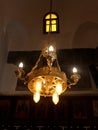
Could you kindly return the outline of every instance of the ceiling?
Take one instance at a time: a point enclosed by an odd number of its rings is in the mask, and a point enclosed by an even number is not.
[[[15,50],[13,51],[20,50],[38,50],[43,47],[44,43],[46,40],[46,35],[43,34],[43,18],[45,14],[49,11],[50,5],[50,0],[40,0],[42,1],[36,0],[9,0],[11,1],[5,0],[0,0],[0,24],[1,30],[2,30],[6,40],[5,44],[8,46],[8,50]],[[57,45],[57,48],[96,48],[98,45],[98,1],[96,0],[68,0],[57,0],[53,0],[53,11],[54,11],[59,14],[60,26],[60,32],[59,34],[55,34],[51,36],[54,43],[55,41]]]

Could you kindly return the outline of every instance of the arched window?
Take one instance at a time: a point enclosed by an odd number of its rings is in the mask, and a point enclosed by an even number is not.
[[[53,12],[49,13],[51,12],[47,13],[44,17],[43,24],[43,29],[44,33],[50,33],[48,32],[53,33],[58,33],[59,31],[59,18],[57,14]]]

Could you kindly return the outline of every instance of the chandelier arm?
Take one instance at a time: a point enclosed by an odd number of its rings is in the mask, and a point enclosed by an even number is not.
[[[57,58],[57,64],[59,71],[61,71],[60,64],[59,66],[58,60]]]
[[[77,83],[74,82],[70,82],[70,86],[73,86],[77,84]]]
[[[26,80],[25,75],[25,71],[21,68],[17,68],[19,69],[15,71],[16,77],[21,80],[24,81]]]
[[[42,53],[41,53],[35,65],[32,69],[33,72],[38,66],[39,61],[40,63],[40,59],[42,55]]]
[[[78,74],[72,74],[70,78],[71,79],[67,79],[67,84],[69,85],[66,85],[70,88],[72,86],[76,85],[80,79],[82,77]]]

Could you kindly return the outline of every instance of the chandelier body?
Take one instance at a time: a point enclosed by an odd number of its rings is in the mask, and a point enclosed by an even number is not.
[[[24,82],[24,85],[25,83],[32,94],[33,92],[33,98],[36,103],[40,100],[40,96],[49,97],[51,96],[52,98],[53,103],[56,104],[59,102],[59,95],[60,95],[65,92],[67,88],[72,86],[73,85],[77,84],[80,78],[80,76],[81,75],[77,74],[77,71],[75,67],[73,73],[70,78],[71,79],[68,79],[65,73],[66,72],[61,71],[61,69],[58,63],[58,61],[56,51],[56,47],[51,45],[48,45],[51,43],[49,38],[48,44],[42,51],[35,65],[29,73],[25,73],[25,71],[23,69],[23,63],[20,64],[17,71],[15,71],[17,78],[18,78]],[[52,30],[52,18],[51,14],[52,10],[52,0],[50,0],[50,10],[49,33],[48,31],[49,37]]]
[[[71,87],[71,85],[76,85],[80,78],[80,75],[75,72],[70,76],[71,81],[67,79],[67,78],[66,74],[63,71],[62,72],[58,63],[56,51],[56,48],[51,45],[50,46],[46,46],[42,51],[35,65],[29,73],[25,74],[25,71],[20,67],[19,67],[17,72],[16,70],[16,75],[19,79],[24,81],[25,84],[27,84],[28,88],[29,89],[32,94],[33,92],[33,98],[36,103],[40,100],[40,96],[49,97],[51,96],[54,103],[55,104],[57,104],[59,101],[59,95],[60,95],[66,91],[67,87]]]

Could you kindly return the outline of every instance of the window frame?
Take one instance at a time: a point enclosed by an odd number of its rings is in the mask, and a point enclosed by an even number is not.
[[[43,20],[43,32],[44,34],[53,33],[59,33],[59,17],[57,13],[53,12],[49,12],[45,14]],[[52,21],[55,20],[56,22],[56,31],[47,32],[46,29],[46,25],[47,27],[46,21]],[[49,15],[52,14],[56,15],[57,18],[47,19],[46,18],[47,15]],[[53,24],[52,23],[52,25],[53,25]]]

